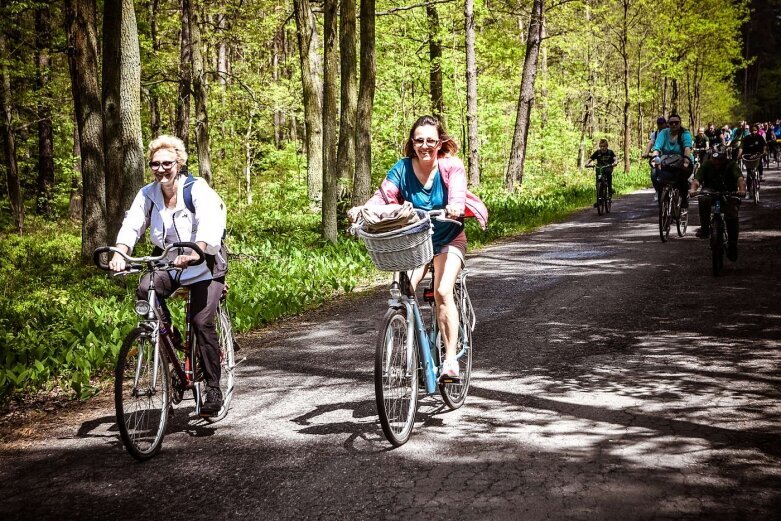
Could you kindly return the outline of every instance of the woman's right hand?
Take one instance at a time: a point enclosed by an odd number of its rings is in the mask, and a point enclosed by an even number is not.
[[[347,215],[350,221],[354,223],[355,222],[356,222],[363,208],[363,206],[356,206],[352,208],[351,208],[347,211]]]
[[[121,272],[126,270],[126,262],[124,258],[119,254],[115,252],[112,258],[109,263],[109,267],[112,271],[117,272]]]

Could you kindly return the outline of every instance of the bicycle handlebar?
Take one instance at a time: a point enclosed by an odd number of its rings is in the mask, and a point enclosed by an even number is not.
[[[190,248],[199,256],[198,260],[188,262],[189,266],[199,265],[205,261],[205,255],[201,248],[194,242],[177,242],[167,246],[159,256],[154,256],[132,257],[115,247],[109,246],[100,247],[95,250],[93,254],[93,262],[99,268],[107,271],[111,270],[108,265],[101,260],[101,254],[110,252],[117,253],[125,259],[128,263],[128,269],[124,273],[133,273],[141,270],[144,264],[161,263],[161,268],[169,268],[173,261],[166,258],[169,252],[176,248]]]

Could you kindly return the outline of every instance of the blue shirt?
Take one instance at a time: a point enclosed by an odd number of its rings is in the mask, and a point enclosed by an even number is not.
[[[391,168],[387,175],[389,181],[399,188],[400,194],[403,199],[412,203],[414,208],[428,211],[431,210],[444,209],[448,201],[448,190],[438,169],[435,173],[432,185],[427,188],[423,186],[415,175],[411,158],[402,158]],[[434,253],[439,253],[442,247],[448,244],[460,234],[462,227],[455,224],[436,220],[432,220],[434,231],[432,239],[434,249]]]
[[[666,128],[658,133],[653,149],[657,151],[662,155],[667,155],[674,154],[683,155],[684,151],[683,149],[687,147],[692,148],[692,134],[687,130],[683,130],[671,143],[670,138],[670,128]]]

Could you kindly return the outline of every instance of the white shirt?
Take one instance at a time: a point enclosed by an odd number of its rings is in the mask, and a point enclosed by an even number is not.
[[[127,212],[115,243],[127,245],[131,250],[149,227],[151,243],[162,248],[175,242],[206,242],[206,254],[219,256],[221,242],[226,226],[226,211],[224,203],[216,192],[201,178],[196,179],[191,192],[195,213],[191,213],[185,204],[183,195],[184,177],[180,177],[177,189],[177,203],[174,209],[166,209],[159,183],[153,182],[141,188]],[[199,265],[187,267],[180,273],[179,282],[184,285],[213,278],[205,262]],[[182,252],[173,249],[169,254],[171,261]]]

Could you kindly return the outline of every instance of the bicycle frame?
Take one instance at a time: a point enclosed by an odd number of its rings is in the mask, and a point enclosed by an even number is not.
[[[391,286],[391,298],[388,302],[390,308],[405,308],[407,316],[413,319],[407,320],[406,349],[409,365],[412,348],[411,343],[416,341],[419,347],[420,363],[423,373],[426,392],[430,395],[437,393],[437,372],[442,362],[437,345],[437,337],[439,333],[436,306],[432,306],[431,328],[427,328],[408,276],[406,272],[397,272],[394,276],[394,281]],[[466,291],[465,281],[467,274],[467,269],[462,269],[456,282]],[[463,324],[459,323],[459,327],[472,327],[475,319],[473,310],[469,310],[473,316],[468,317],[471,324]],[[457,359],[461,358],[471,346],[465,345],[457,355]],[[433,278],[433,265],[430,270]]]

